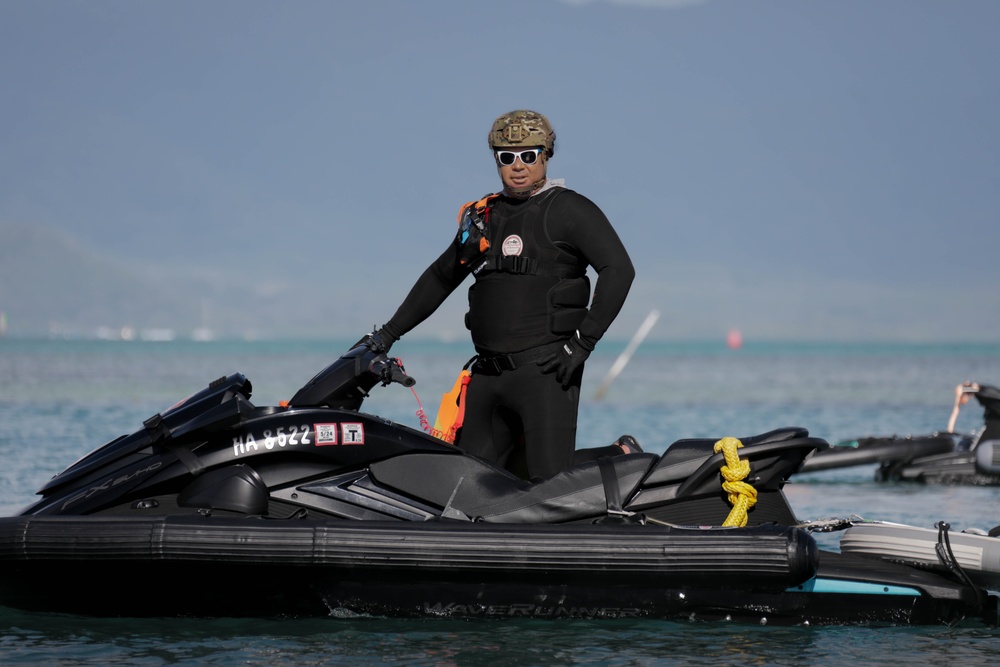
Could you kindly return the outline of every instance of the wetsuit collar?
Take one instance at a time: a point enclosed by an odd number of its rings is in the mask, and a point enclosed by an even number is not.
[[[505,187],[503,191],[505,196],[514,199],[526,199],[535,196],[555,187],[563,187],[565,183],[565,179],[550,179],[546,178],[545,182],[536,190],[526,197],[514,195]]]

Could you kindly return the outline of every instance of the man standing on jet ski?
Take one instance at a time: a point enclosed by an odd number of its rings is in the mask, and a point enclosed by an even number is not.
[[[977,438],[977,442],[1000,439],[1000,389],[994,386],[966,381],[955,387],[955,401],[947,428],[947,433],[954,433],[954,429],[961,406],[965,405],[971,396],[975,396],[985,410],[984,415],[985,425],[982,432]]]
[[[465,321],[477,353],[467,391],[464,421],[455,443],[468,452],[535,479],[549,477],[574,463],[577,417],[584,363],[620,311],[636,273],[629,256],[607,217],[590,199],[564,187],[564,180],[547,178],[547,164],[554,154],[555,133],[545,115],[529,110],[515,110],[499,116],[491,127],[488,140],[503,186],[502,191],[460,207],[458,234],[445,251],[422,274],[391,319],[365,339],[370,346],[387,351],[395,341],[429,317],[471,273],[475,281],[468,291],[469,308]],[[527,470],[516,470],[517,449],[522,435]],[[597,272],[592,301],[587,268]]]

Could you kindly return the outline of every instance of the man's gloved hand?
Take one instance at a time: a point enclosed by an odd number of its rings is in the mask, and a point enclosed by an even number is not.
[[[544,357],[537,362],[543,373],[555,373],[556,378],[564,388],[569,387],[576,372],[584,363],[589,356],[591,351],[584,347],[578,333],[566,341],[564,345],[555,352]]]
[[[390,333],[384,327],[376,330],[366,335],[351,347],[353,348],[364,345],[374,352],[379,353],[388,353],[393,343],[398,339]]]

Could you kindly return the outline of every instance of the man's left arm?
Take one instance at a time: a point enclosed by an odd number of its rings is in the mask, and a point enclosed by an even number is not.
[[[592,300],[586,316],[578,329],[582,345],[590,351],[611,325],[623,306],[635,276],[635,270],[628,253],[611,223],[597,205],[581,195],[575,193],[575,197],[560,198],[559,204],[563,204],[559,217],[566,222],[566,241],[581,255],[597,274]]]

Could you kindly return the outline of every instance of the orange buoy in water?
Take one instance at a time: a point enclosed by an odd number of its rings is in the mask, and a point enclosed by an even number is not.
[[[727,345],[730,349],[738,349],[742,347],[743,342],[741,332],[737,329],[733,329],[728,332],[726,341]]]

